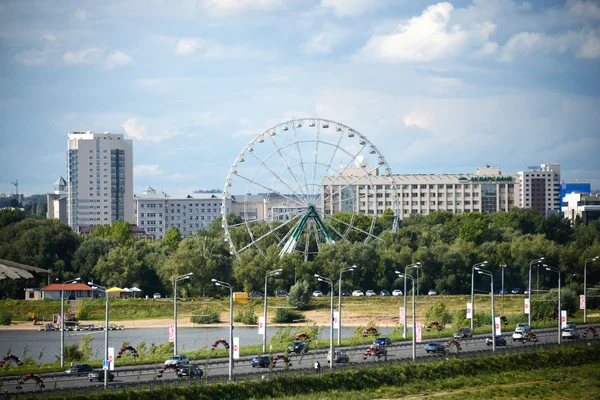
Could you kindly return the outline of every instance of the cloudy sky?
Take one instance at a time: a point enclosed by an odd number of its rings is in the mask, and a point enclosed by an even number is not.
[[[68,1],[2,0],[0,10],[0,192],[11,192],[11,181],[18,178],[20,191],[28,194],[49,192],[58,176],[66,176],[67,132],[77,130],[123,133],[134,140],[135,193],[148,185],[171,193],[222,187],[234,158],[253,137],[273,125],[292,118],[311,117],[338,120],[367,136],[384,154],[394,173],[469,173],[486,164],[498,166],[507,174],[546,162],[560,161],[563,180],[591,180],[593,188],[600,189],[600,2],[583,0],[557,1],[486,0],[439,2],[399,0],[192,0]]]

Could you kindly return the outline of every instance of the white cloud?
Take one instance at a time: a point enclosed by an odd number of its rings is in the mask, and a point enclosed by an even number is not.
[[[577,50],[576,55],[579,58],[591,59],[595,59],[600,58],[600,38],[594,35],[590,35],[580,48]]]
[[[371,0],[321,0],[321,6],[324,7],[333,9],[335,15],[339,17],[354,16],[361,14],[370,7],[372,8],[375,6],[375,2]]]
[[[198,54],[203,57],[211,59],[234,59],[239,58],[256,59],[260,59],[264,61],[271,61],[276,59],[275,54],[259,49],[253,48],[247,44],[233,45],[224,45],[215,41],[198,38],[181,38],[176,41],[174,53],[181,56],[188,56]]]
[[[162,140],[170,138],[180,133],[173,129],[167,129],[162,131],[160,135],[154,136],[148,134],[146,127],[143,125],[139,124],[136,118],[129,118],[122,126],[127,134],[128,135],[133,138],[144,141],[145,140],[153,142],[159,142]]]
[[[521,32],[512,36],[507,42],[502,49],[500,60],[506,62],[510,62],[520,58],[526,58],[532,56],[550,56],[568,53],[574,54],[577,58],[594,59],[600,58],[600,39],[592,32],[575,32],[571,31],[566,33],[553,36],[535,32]]]
[[[119,51],[117,51],[110,54],[104,63],[104,67],[109,70],[111,70],[120,66],[128,65],[133,63],[133,59],[126,54]]]
[[[44,50],[31,49],[29,50],[23,51],[15,55],[15,60],[19,63],[24,65],[29,66],[43,65],[47,63],[49,52]]]
[[[42,41],[54,42],[56,40],[56,36],[52,34],[46,33],[44,33],[40,38],[41,42]]]
[[[203,7],[211,14],[217,16],[225,16],[240,13],[247,11],[255,11],[268,12],[282,8],[285,3],[281,0],[204,0],[202,3]]]
[[[134,171],[133,169],[134,175],[135,177],[148,176],[160,176],[164,174],[164,171],[160,169],[160,168],[159,164],[145,164],[141,165],[138,165],[134,166]]]
[[[424,62],[438,60],[457,56],[468,51],[483,51],[483,55],[493,50],[493,46],[488,40],[497,27],[492,22],[488,21],[475,22],[466,27],[450,23],[453,7],[451,3],[444,2],[427,7],[420,16],[411,18],[404,24],[400,25],[398,32],[386,35],[374,35],[365,46],[357,55],[357,60],[380,61],[391,63],[412,62],[410,61]]]
[[[566,3],[570,13],[576,17],[581,18],[600,20],[600,8],[597,2],[593,1],[570,0]]]
[[[422,111],[412,111],[403,117],[403,121],[406,127],[415,126],[424,129],[430,128],[433,119],[430,113]]]
[[[76,51],[66,51],[63,55],[63,61],[67,64],[94,64],[98,62],[101,54],[100,50],[95,48],[89,48],[84,50]]]
[[[78,9],[73,13],[73,17],[78,21],[82,22],[86,20],[87,16],[87,11],[86,11],[82,9]]]
[[[328,54],[332,52],[333,48],[342,43],[349,35],[351,31],[327,23],[321,32],[315,35],[303,45],[303,50],[306,55],[315,55]]]

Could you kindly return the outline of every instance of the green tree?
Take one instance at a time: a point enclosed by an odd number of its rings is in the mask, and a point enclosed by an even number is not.
[[[303,310],[307,308],[310,303],[311,299],[310,286],[306,281],[302,280],[297,282],[296,284],[292,286],[289,292],[287,299],[288,304],[293,307],[297,308],[299,310]]]

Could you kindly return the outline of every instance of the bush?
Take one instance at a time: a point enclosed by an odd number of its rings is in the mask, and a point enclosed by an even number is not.
[[[292,286],[288,295],[287,300],[288,304],[293,307],[297,308],[299,310],[303,310],[307,308],[310,303],[311,299],[311,295],[309,286],[306,281],[302,280],[297,282],[296,284]]]
[[[76,318],[79,320],[88,320],[90,317],[91,309],[88,302],[84,301],[80,301],[79,303],[79,307],[77,311]]]
[[[531,312],[532,310],[532,319],[537,320],[550,320],[550,314],[557,311],[558,301],[558,289],[552,289],[540,297],[536,296],[532,299]],[[578,310],[579,300],[576,291],[569,288],[561,289],[561,308],[567,310],[567,314],[571,316]]]
[[[209,324],[216,323],[220,322],[219,312],[215,310],[208,307],[204,307],[196,310],[195,315],[192,316],[190,320],[192,323],[199,324]]]
[[[470,320],[466,318],[466,310],[464,309],[457,309],[459,310],[455,310],[452,314],[452,319],[451,323],[453,328],[469,327],[470,325]]]
[[[426,312],[426,323],[430,322],[435,321],[439,322],[443,326],[447,324],[451,321],[451,315],[448,311],[445,303],[441,302],[437,302],[432,304]]]
[[[12,314],[11,312],[6,310],[7,311],[1,311],[0,314],[0,325],[10,325],[12,321]]]
[[[254,312],[254,308],[247,308],[249,309],[239,311],[239,312],[234,315],[234,322],[237,322],[242,323],[248,325],[256,325],[257,323],[257,317]]]
[[[289,323],[298,322],[305,319],[304,313],[292,309],[278,308],[276,312],[275,316],[273,320],[274,323]]]

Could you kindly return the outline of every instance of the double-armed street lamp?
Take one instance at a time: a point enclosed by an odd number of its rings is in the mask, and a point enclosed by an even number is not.
[[[174,355],[178,355],[177,334],[177,283],[182,281],[189,280],[193,274],[193,272],[190,272],[187,274],[179,276],[174,279],[174,320],[173,324],[174,328]]]
[[[558,317],[558,344],[561,344],[561,340],[562,336],[561,331],[562,326],[561,319],[562,321],[561,310],[561,283],[560,270],[557,268],[551,267],[544,265],[546,266],[546,270],[549,271],[556,272],[558,276],[558,313],[557,311]]]
[[[542,262],[546,259],[543,257],[539,257],[541,258],[533,260],[529,263],[528,284],[528,300],[529,304],[528,309],[529,312],[528,317],[528,323],[531,328],[532,322],[532,306],[531,302],[532,284],[532,266],[535,264],[544,263]]]
[[[330,291],[331,305],[331,318],[330,323],[331,321],[330,332],[330,361],[329,365],[332,372],[333,370],[333,365],[335,357],[334,354],[334,337],[333,333],[334,329],[334,317],[333,313],[334,307],[334,286],[332,280],[328,279],[317,274],[314,274],[318,281],[326,283],[330,285],[331,293]]]
[[[479,267],[485,266],[488,262],[487,260],[482,262],[474,264],[472,267],[472,272],[471,293],[471,316],[470,327],[472,332],[474,329],[474,319],[475,315],[474,304],[474,276],[475,270]]]
[[[66,281],[62,283],[61,292],[61,322],[60,326],[61,336],[61,349],[60,356],[61,368],[64,368],[64,321],[65,317],[64,312],[64,290],[65,284],[76,282],[80,281],[82,279],[79,277],[72,280]]]
[[[265,278],[264,301],[264,323],[263,346],[263,351],[262,349],[263,354],[266,353],[267,331],[267,303],[268,279],[269,277],[279,275],[284,269],[276,269],[278,270],[271,271],[266,273]]]
[[[94,283],[90,281],[87,284],[91,286],[92,290],[96,290],[104,292],[105,298],[105,349],[104,360],[108,360],[108,336],[109,324],[108,326],[109,318],[109,298],[107,288]],[[109,371],[105,369],[104,374],[104,388],[107,389]]]
[[[406,279],[404,279],[403,303],[404,310],[403,329],[403,338],[406,338],[407,333],[406,322],[406,315],[407,299],[406,294],[407,290],[407,286]],[[421,262],[416,262],[418,263],[411,264],[406,266],[405,268],[404,275],[407,275],[409,269],[417,269],[417,275]],[[414,297],[414,292],[413,295]]]
[[[342,317],[342,274],[345,272],[350,272],[354,271],[357,267],[356,265],[352,265],[354,266],[342,268],[340,272],[339,282],[338,301],[338,326],[339,326],[337,334],[337,338],[338,346],[342,345],[341,344],[341,339]]]
[[[590,258],[585,260],[584,267],[584,324],[587,323],[587,264],[588,262],[592,262],[597,260],[600,259],[600,256],[596,256],[592,258]]]
[[[414,362],[416,359],[416,313],[415,290],[415,281],[412,276],[405,273],[404,274],[399,271],[394,272],[406,282],[406,278],[407,279],[410,279],[412,284],[412,358]],[[406,310],[405,312],[405,321],[406,322]],[[406,329],[406,323],[403,324]],[[405,284],[406,289],[406,283]]]
[[[479,267],[475,267],[479,274],[488,275],[491,279],[491,307],[492,317],[491,315],[492,323],[492,351],[495,352],[496,350],[496,335],[495,318],[494,295],[494,282],[493,275],[490,271],[482,269]]]
[[[233,374],[233,296],[232,287],[230,284],[213,278],[211,281],[217,286],[221,286],[229,289],[230,293],[230,316],[229,320],[230,326],[230,335],[229,366],[229,380],[232,380]]]

